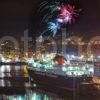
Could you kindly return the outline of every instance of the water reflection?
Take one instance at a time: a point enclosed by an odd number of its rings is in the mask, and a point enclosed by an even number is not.
[[[8,87],[22,85],[22,87],[25,83],[26,79],[28,79],[28,72],[25,70],[27,70],[26,67],[28,67],[24,65],[22,66],[13,66],[7,65],[4,65],[0,66],[0,87]]]
[[[13,66],[7,65],[3,65],[1,66],[0,67],[0,78],[9,77],[15,77],[19,76],[28,77],[27,65],[26,67],[26,65],[20,66]]]
[[[14,95],[16,94],[12,95],[2,95],[0,96],[0,100],[100,100],[100,96],[99,98],[97,97],[89,97],[85,96],[77,98],[71,97],[59,97],[59,95],[51,93],[46,92],[42,92],[42,90],[39,91],[35,90],[30,90],[28,89],[26,93],[23,95],[19,94],[21,95]]]
[[[59,93],[58,95],[57,93],[54,89],[54,92],[52,92],[48,90],[48,91],[44,89],[44,86],[42,89],[38,88],[34,89],[29,87],[26,87],[26,84],[30,84],[29,83],[28,77],[27,66],[10,66],[6,65],[8,66],[0,66],[0,95],[1,93],[0,98],[0,100],[100,100],[100,97],[93,97],[89,96],[92,98],[83,97],[75,96],[73,93],[71,96],[67,96],[66,93],[61,95],[63,95],[62,97]]]
[[[24,95],[16,95],[10,96],[6,96],[7,100],[64,100],[60,98],[59,98],[55,95],[46,94],[45,92],[45,94],[40,92],[30,90]]]
[[[45,92],[41,90],[37,90],[31,89],[28,87],[26,89],[26,84],[30,84],[28,83],[30,82],[25,79],[28,78],[27,66],[10,66],[6,65],[8,66],[4,65],[6,66],[2,65],[4,66],[0,66],[0,94],[3,94],[1,95],[0,96],[0,100],[62,100],[58,98],[57,95],[50,93]]]

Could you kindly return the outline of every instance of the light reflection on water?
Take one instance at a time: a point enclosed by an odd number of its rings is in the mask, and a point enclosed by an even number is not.
[[[63,100],[59,98],[57,98],[59,97],[55,94],[48,92],[50,93],[45,92],[41,90],[37,91],[38,90],[30,89],[23,86],[27,86],[26,85],[26,83],[29,83],[25,81],[27,80],[23,80],[23,79],[28,77],[28,73],[26,69],[27,66],[8,66],[8,65],[6,66],[2,65],[4,66],[0,66],[0,95],[1,93],[0,97],[0,100]],[[2,93],[1,94],[2,90],[1,87],[2,89],[2,87],[6,89],[2,91],[5,91]],[[15,89],[14,93],[11,92],[11,89]],[[24,92],[22,93],[17,93],[20,92],[20,89]],[[25,91],[23,91],[23,87],[25,88]],[[11,88],[14,87],[16,88]],[[18,89],[19,87],[19,91]]]
[[[2,65],[4,66],[0,66],[0,93],[2,92],[1,88],[3,87],[7,90],[4,90],[9,92],[9,88],[10,90],[14,88],[11,87],[16,87],[13,89],[17,89],[17,90],[14,91],[17,91],[17,93],[10,93],[6,94],[7,92],[5,94],[5,92],[0,95],[0,100],[59,100],[59,98],[58,98],[54,95],[48,94],[47,96],[46,92],[44,93],[29,89],[28,90],[25,86],[25,93],[23,90],[23,93],[19,94],[21,93],[18,93],[18,89],[17,88],[19,88],[19,92],[21,88],[21,87],[23,88],[27,82],[24,80],[22,80],[28,77],[28,73],[26,69],[27,66],[16,66]]]
[[[48,95],[34,91],[34,92],[29,91],[31,92],[29,92],[24,95],[11,95],[9,96],[3,95],[0,97],[1,99],[0,100],[5,100],[3,99],[8,100],[64,100],[60,98],[55,97],[57,96]]]
[[[11,96],[7,96],[7,99],[10,100],[63,100],[61,99],[56,96],[42,93],[41,92],[33,91],[29,90],[31,91],[29,91],[24,95],[16,95],[18,96],[15,95]]]
[[[76,98],[72,95],[71,94],[71,98],[66,96],[67,97],[62,97],[59,95],[55,93],[45,91],[41,89],[30,89],[25,87],[25,92],[22,90],[24,93],[9,93],[9,95],[4,92],[0,95],[0,100],[100,100],[100,98],[96,98],[96,97],[89,99],[86,96],[85,98],[81,97]],[[10,87],[9,89],[7,88],[8,89],[4,88],[6,89],[4,90],[9,92],[8,90],[10,89],[11,91],[12,87],[17,87],[15,88],[14,89],[16,89],[16,88],[18,89],[18,88],[21,89],[25,86],[26,86],[25,84],[29,82],[27,81],[22,79],[26,78],[25,79],[28,77],[28,73],[26,69],[27,66],[0,66],[0,93],[2,92],[1,87]],[[16,90],[14,90],[16,91],[18,90]]]
[[[20,85],[24,85],[24,82],[27,77],[28,80],[28,72],[26,70],[27,65],[26,67],[26,65],[20,66],[13,66],[7,65],[4,65],[0,66],[0,87],[7,87],[5,86],[9,87],[14,86],[18,86],[20,83]]]
[[[11,65],[13,66],[7,65],[3,65],[1,66],[0,67],[0,78],[9,77],[13,77],[17,76],[15,77],[20,76],[27,77],[28,76],[27,67],[26,65],[19,66],[15,66]]]
[[[29,90],[23,95],[19,94],[21,95],[18,94],[17,96],[17,94],[13,95],[2,95],[0,96],[0,100],[100,100],[100,98],[96,97],[88,97],[86,96],[77,98],[71,97],[59,97],[59,95],[51,93],[45,92],[46,93],[42,92],[44,93],[34,90]]]

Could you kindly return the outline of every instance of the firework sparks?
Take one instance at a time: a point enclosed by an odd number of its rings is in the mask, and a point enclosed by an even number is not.
[[[42,12],[44,11],[45,13],[43,17],[43,18],[42,22],[46,22],[47,24],[47,30],[46,28],[45,32],[50,31],[53,35],[54,36],[55,36],[58,30],[62,24],[69,24],[67,23],[72,24],[70,23],[75,22],[75,18],[80,14],[77,13],[81,10],[80,9],[78,10],[74,7],[76,6],[69,5],[71,4],[61,3],[59,0],[58,2],[54,1],[50,2],[51,1],[47,2],[49,1],[45,1],[40,4],[40,8],[39,11]],[[53,23],[52,21],[53,19]]]
[[[41,3],[40,6],[39,11],[41,12],[46,11],[47,12],[44,16],[42,22],[47,22],[51,19],[52,19],[56,12],[58,12],[60,10],[60,6],[59,2],[51,2],[45,1]]]
[[[42,12],[45,10],[49,10],[50,12],[48,13],[52,13],[52,14],[60,9],[60,5],[59,2],[51,2],[45,1],[41,3],[40,6],[39,11]]]
[[[60,24],[57,22],[48,22],[47,25],[46,31],[45,29],[44,32],[41,34],[48,32],[54,37],[59,29],[60,29]]]
[[[57,16],[59,16],[59,20],[57,21],[64,23],[71,23],[72,20],[74,22],[75,21],[75,17],[76,17],[80,14],[76,13],[80,10],[76,10],[75,7],[76,6],[72,6],[68,4],[69,5],[61,5],[60,10],[60,14]]]
[[[49,22],[48,25],[48,30],[52,32],[53,34],[53,36],[55,36],[57,32],[57,31],[59,28],[60,27],[58,23]]]

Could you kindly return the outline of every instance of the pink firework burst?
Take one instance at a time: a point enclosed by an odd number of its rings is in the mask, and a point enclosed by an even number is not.
[[[58,21],[64,23],[70,23],[71,25],[71,22],[75,22],[75,16],[76,18],[79,14],[77,13],[81,10],[77,10],[76,11],[75,6],[72,6],[68,4],[69,5],[65,4],[67,5],[61,5],[60,10]]]

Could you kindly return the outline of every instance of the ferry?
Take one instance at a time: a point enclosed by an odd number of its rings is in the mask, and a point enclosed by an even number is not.
[[[60,56],[56,56],[55,59],[51,60],[47,60],[46,58],[45,62],[41,62],[37,60],[35,60],[31,58],[28,63],[28,71],[30,78],[31,82],[33,82],[33,83],[42,85],[50,87],[58,88],[71,91],[79,91],[79,90],[82,85],[91,86],[92,84],[92,76],[89,71],[86,70],[88,69],[85,69],[84,65],[74,64],[76,65],[66,64],[64,63],[67,61],[64,57]]]

